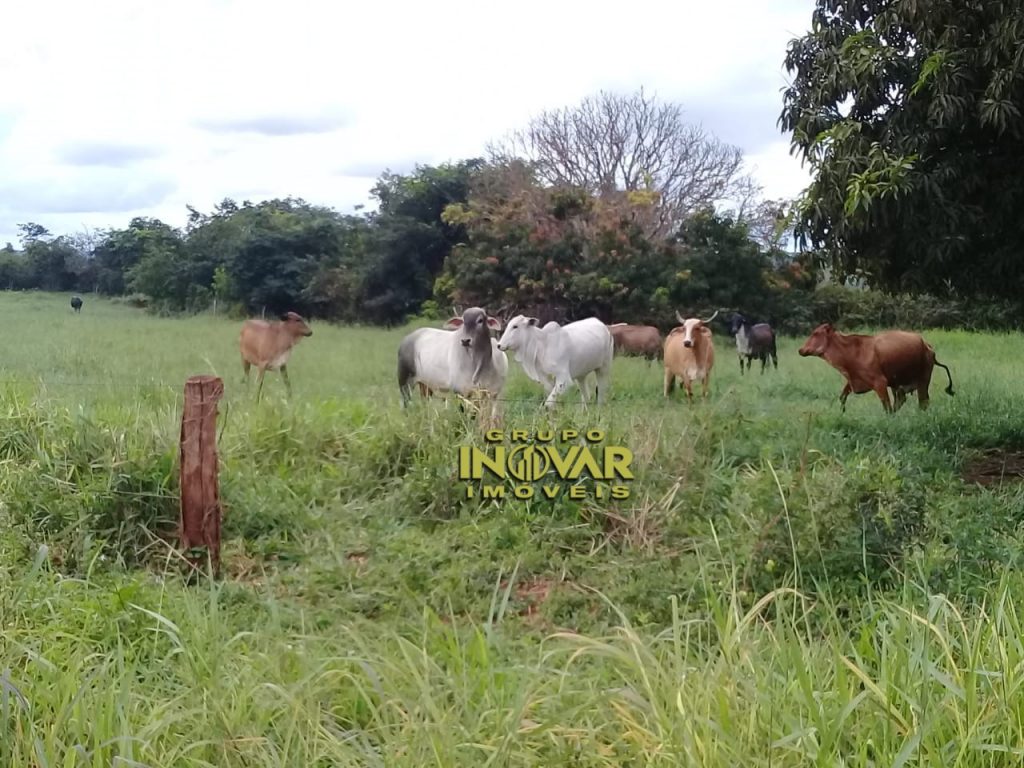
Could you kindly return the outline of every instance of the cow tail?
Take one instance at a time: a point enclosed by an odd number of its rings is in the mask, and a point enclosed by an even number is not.
[[[935,364],[945,369],[949,383],[945,391],[948,395],[953,396],[955,393],[953,389],[953,384],[951,376],[950,369],[945,365],[941,363],[936,359]]]

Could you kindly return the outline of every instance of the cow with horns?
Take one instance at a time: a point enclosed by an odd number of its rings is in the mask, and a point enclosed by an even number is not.
[[[681,325],[671,330],[664,344],[664,396],[669,398],[678,378],[686,390],[688,401],[693,402],[693,382],[699,381],[702,386],[702,396],[707,398],[710,387],[710,376],[714,363],[714,347],[711,328],[707,325],[719,314],[717,310],[707,321],[699,318],[684,318],[676,311],[676,317]]]

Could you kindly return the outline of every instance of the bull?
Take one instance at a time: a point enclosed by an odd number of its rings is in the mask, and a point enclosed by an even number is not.
[[[407,407],[411,399],[411,387],[414,382],[418,385],[421,395],[426,397],[436,392],[466,397],[479,393],[491,404],[487,418],[497,418],[499,414],[498,399],[503,391],[508,373],[508,358],[498,347],[497,341],[491,337],[491,332],[500,322],[480,307],[472,307],[465,310],[461,317],[452,317],[442,329],[432,328],[419,328],[406,335],[399,345],[397,374],[403,409]]]

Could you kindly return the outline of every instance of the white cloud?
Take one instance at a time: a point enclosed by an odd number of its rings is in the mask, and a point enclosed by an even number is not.
[[[0,242],[16,239],[16,223],[35,220],[55,232],[72,232],[82,227],[125,226],[134,215],[158,216],[174,226],[184,224],[186,203],[207,210],[224,197],[257,199],[291,195],[344,210],[368,201],[368,191],[379,171],[471,157],[542,109],[573,104],[600,89],[632,91],[641,86],[663,99],[682,102],[687,118],[745,149],[768,195],[798,194],[809,179],[776,127],[786,42],[809,26],[811,8],[801,0],[727,0],[711,3],[636,0],[619,9],[573,0],[487,4],[465,0],[443,3],[393,2],[356,5],[299,0],[287,4],[257,0],[182,0],[174,4],[108,0],[85,3],[56,0],[46,4],[17,4],[5,9],[5,29],[20,30],[0,47],[0,166],[5,170],[0,195]]]

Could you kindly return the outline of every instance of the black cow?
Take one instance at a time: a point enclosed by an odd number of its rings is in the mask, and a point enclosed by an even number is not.
[[[83,300],[78,295],[71,297],[71,306],[76,313],[80,312],[83,304]]]
[[[739,356],[741,375],[744,371],[744,358],[746,358],[748,372],[754,358],[759,359],[762,365],[761,370],[763,374],[770,356],[776,370],[778,366],[777,359],[776,338],[773,329],[766,323],[752,324],[749,319],[738,313],[734,313],[730,322],[730,334],[735,336],[737,351]]]

